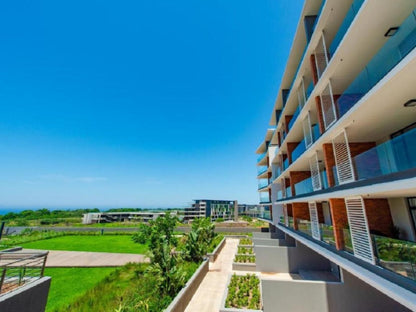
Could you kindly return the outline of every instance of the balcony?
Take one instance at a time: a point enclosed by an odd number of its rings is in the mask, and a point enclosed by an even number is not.
[[[295,122],[300,113],[301,109],[300,106],[298,106],[288,125],[289,129],[290,130],[293,126],[293,125]]]
[[[267,152],[260,154],[257,159],[257,163],[261,161],[263,159],[264,159],[267,154]]]
[[[416,128],[407,132],[388,141],[352,158],[352,162],[354,166],[357,180],[361,180],[373,178],[380,176],[411,169],[416,167]]]
[[[289,185],[288,187],[286,187],[285,191],[286,195],[285,199],[286,198],[292,197],[292,193],[291,188]]]
[[[311,193],[315,190],[313,190],[312,182],[312,178],[308,178],[306,179],[301,181],[295,184],[295,194],[296,196],[304,194]]]
[[[271,221],[271,214],[269,210],[266,210],[262,212],[261,211],[260,218],[263,219]]]
[[[289,161],[288,156],[283,162],[283,171],[286,170],[289,166]]]
[[[269,185],[269,183],[268,179],[260,179],[258,184],[258,188],[259,190],[265,188]]]
[[[338,118],[342,117],[347,112],[384,77],[406,56],[413,50],[416,45],[416,21],[415,10],[410,15],[400,26],[396,34],[391,37],[370,61],[367,65],[337,100],[336,103],[338,114]]]
[[[268,193],[261,193],[260,196],[260,203],[262,204],[266,203],[270,203],[271,202],[270,197]]]
[[[302,139],[302,140],[293,151],[292,154],[292,163],[294,163],[306,150],[306,148],[305,139]]]
[[[267,172],[268,168],[267,166],[259,166],[257,170],[257,172],[258,176],[263,174],[263,173]]]
[[[372,235],[372,239],[377,263],[379,266],[413,280],[416,280],[416,243],[377,235]]]
[[[348,12],[336,34],[329,48],[330,57],[331,56],[333,56],[340,43],[344,37],[353,21],[364,1],[365,0],[354,0]]]

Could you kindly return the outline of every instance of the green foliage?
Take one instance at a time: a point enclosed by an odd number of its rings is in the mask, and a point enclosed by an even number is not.
[[[242,238],[241,240],[240,238],[239,245],[252,245],[252,240],[249,238]]]
[[[241,263],[255,263],[255,256],[253,255],[236,255],[234,259],[234,262]]]
[[[250,309],[257,310],[261,310],[260,292],[259,283],[260,285],[259,279],[253,274],[248,274],[244,276],[237,276],[235,273],[231,278],[230,283],[228,287],[228,293],[225,304],[226,308]]]
[[[239,245],[238,249],[237,254],[246,255],[254,255],[254,253],[253,248],[247,247],[240,247]]]
[[[241,216],[242,220],[249,222],[252,222],[253,220],[253,218],[249,216]]]
[[[18,213],[10,212],[4,215],[0,215],[0,220],[5,221],[15,220],[19,219],[30,220],[42,220],[47,219],[77,217],[82,217],[84,213],[95,212],[100,212],[100,210],[96,208],[92,209],[87,209],[65,210],[53,210],[51,211],[47,209],[31,210],[25,210]]]
[[[224,222],[224,218],[220,217],[218,218],[214,221],[219,223],[220,222]]]
[[[141,223],[138,228],[138,232],[135,233],[132,237],[132,239],[135,243],[144,244],[149,240],[151,232],[151,229],[149,225],[147,224]]]
[[[207,218],[198,218],[193,221],[191,231],[188,235],[185,245],[185,258],[191,261],[198,262],[202,260],[204,256],[206,256],[208,249],[212,242],[215,236],[215,225]]]

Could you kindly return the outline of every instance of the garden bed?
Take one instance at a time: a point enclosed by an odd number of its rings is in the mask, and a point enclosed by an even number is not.
[[[239,245],[240,246],[252,246],[253,244],[252,239],[250,238],[242,238],[241,240],[240,238]]]
[[[234,274],[229,277],[227,285],[226,291],[224,295],[223,303],[220,312],[255,311],[262,311],[261,297],[260,282],[259,278],[253,274],[249,274],[241,276]]]
[[[238,248],[237,254],[240,255],[254,255],[254,251],[252,247],[237,246],[239,247]]]

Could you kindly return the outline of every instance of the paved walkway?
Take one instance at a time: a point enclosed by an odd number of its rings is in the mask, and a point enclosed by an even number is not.
[[[232,272],[232,263],[236,252],[239,239],[226,238],[226,244],[215,262],[209,264],[209,271],[203,280],[186,309],[185,312],[218,312],[220,308],[229,274]]]
[[[46,265],[46,267],[106,267],[121,266],[126,264],[129,262],[144,262],[148,261],[144,255],[138,254],[115,253],[97,252],[89,252],[67,251],[59,251],[51,250],[48,255]],[[22,251],[35,251],[32,249],[25,249]]]

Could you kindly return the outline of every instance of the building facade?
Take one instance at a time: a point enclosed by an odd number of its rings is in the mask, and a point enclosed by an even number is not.
[[[274,280],[262,280],[265,311],[273,311],[271,302],[280,299],[280,304],[288,310],[297,308],[296,304],[314,304],[319,297],[325,302],[325,311],[416,311],[416,74],[416,0],[306,0],[300,18],[290,54],[265,138],[257,150],[260,202],[265,208],[263,218],[270,222],[271,239],[276,239],[276,249],[265,249],[257,244],[256,255],[259,267],[299,274],[300,280],[317,281],[307,284],[287,282],[284,287]],[[290,302],[288,290],[314,293],[315,297],[304,296]],[[284,269],[272,262],[283,258],[290,263]],[[318,289],[324,284],[326,288],[325,294]]]
[[[201,199],[194,200],[192,207],[185,208],[183,221],[190,221],[196,218],[209,218],[214,221],[220,218],[226,220],[230,220],[234,219],[234,208],[237,201],[229,200],[223,200]]]

